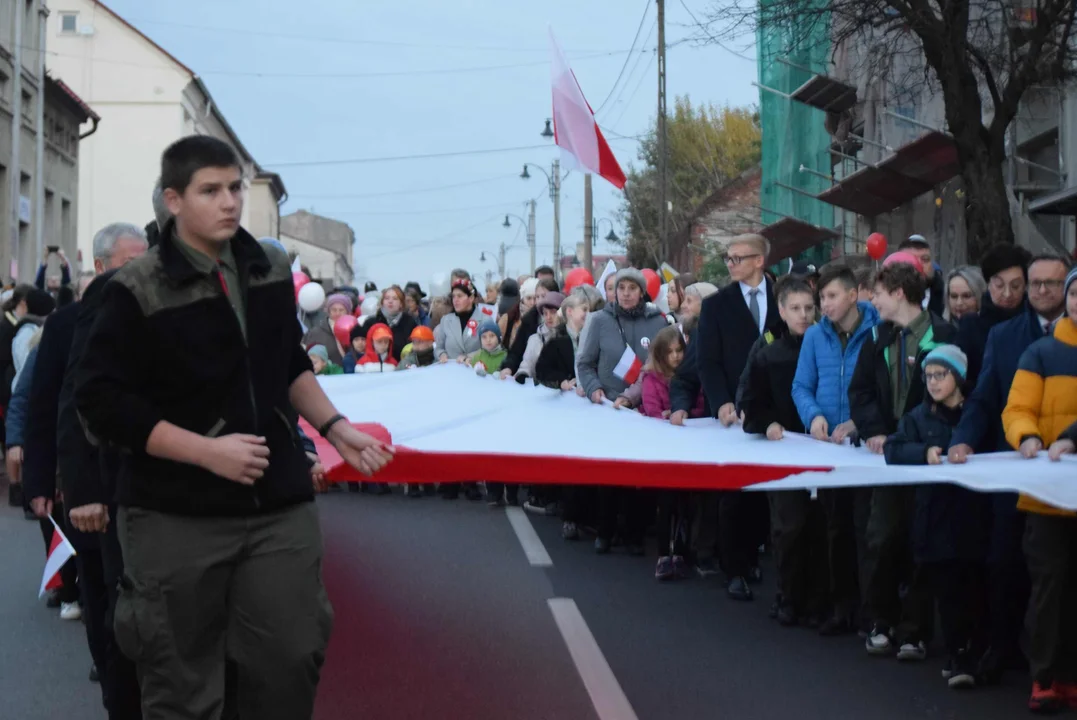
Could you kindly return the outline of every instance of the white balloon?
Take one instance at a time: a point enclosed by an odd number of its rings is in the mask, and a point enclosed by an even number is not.
[[[369,316],[376,314],[379,308],[380,298],[372,294],[368,294],[362,302],[360,307],[362,315]]]
[[[438,272],[432,275],[430,285],[430,293],[432,297],[443,296],[448,296],[450,291],[449,275],[445,273]]]
[[[369,320],[370,316],[365,314],[361,315],[357,318],[357,324],[361,326]]]
[[[322,306],[325,301],[325,291],[319,283],[311,282],[305,285],[300,289],[298,297],[298,303],[301,309],[309,313],[317,312]]]
[[[668,299],[669,284],[663,284],[660,288],[657,298],[655,298],[654,303],[659,310],[664,314],[668,315],[670,311]]]

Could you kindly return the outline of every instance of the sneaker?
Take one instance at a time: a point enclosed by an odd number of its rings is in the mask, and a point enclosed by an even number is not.
[[[695,568],[697,574],[702,578],[711,577],[709,576],[717,575],[720,571],[715,561],[711,559],[704,559],[697,562]]]
[[[523,505],[525,511],[537,515],[545,516],[547,513],[546,504],[534,498],[529,498]]]
[[[689,577],[691,572],[684,557],[679,555],[674,555],[672,558],[672,564],[675,577],[681,579],[685,579]]]
[[[48,592],[46,596],[46,607],[50,609],[58,609],[61,605],[59,594],[57,590],[53,589]]]
[[[793,627],[799,624],[799,619],[797,614],[793,607],[789,605],[782,605],[778,610],[776,618],[780,625],[784,627]]]
[[[81,608],[77,602],[72,603],[62,603],[60,609],[60,619],[70,621],[76,621],[81,620],[82,616]]]
[[[776,593],[774,601],[770,607],[768,613],[768,617],[771,619],[777,619],[779,611],[783,605],[783,597],[781,592]]]
[[[663,556],[658,559],[655,572],[655,579],[661,581],[665,581],[673,579],[675,575],[673,567],[672,558],[669,556]]]
[[[564,522],[562,525],[562,538],[565,540],[570,541],[579,540],[580,534],[577,524],[573,522]]]
[[[970,661],[969,655],[967,651],[963,651],[948,662],[949,675],[944,675],[948,682],[948,686],[952,689],[965,689],[974,688],[976,684],[975,670],[974,665]]]
[[[599,537],[594,540],[594,549],[597,554],[608,554],[610,551],[610,540]]]
[[[892,653],[894,649],[893,642],[890,635],[890,629],[880,624],[876,624],[872,629],[865,642],[865,646],[869,655],[887,655]]]
[[[898,661],[922,661],[926,659],[927,655],[927,651],[926,644],[922,641],[912,638],[901,644],[897,654]]]
[[[1040,714],[1051,714],[1056,713],[1063,709],[1066,703],[1062,696],[1053,685],[1046,685],[1034,681],[1028,704],[1030,711]]]

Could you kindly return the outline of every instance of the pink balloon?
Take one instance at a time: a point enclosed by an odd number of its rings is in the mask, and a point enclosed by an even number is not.
[[[303,272],[292,272],[294,289],[297,302],[299,293],[303,286],[304,286],[310,282],[310,278]]]

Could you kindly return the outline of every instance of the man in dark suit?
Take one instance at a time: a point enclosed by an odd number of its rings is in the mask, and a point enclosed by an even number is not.
[[[735,403],[737,384],[747,363],[750,350],[763,333],[775,329],[781,322],[771,284],[763,274],[770,248],[767,240],[758,234],[735,236],[728,246],[725,259],[731,278],[730,285],[703,301],[699,319],[699,329],[670,387],[672,415],[671,423],[682,425],[702,388],[711,411],[726,428],[738,421]],[[727,590],[732,599],[748,601],[754,598],[747,579],[758,577],[757,560],[758,546],[766,539],[767,505],[765,496],[758,493],[729,492],[722,495],[719,502],[719,552],[722,569],[730,579]]]
[[[143,230],[133,225],[115,222],[96,233],[93,244],[95,272],[99,275],[85,292],[82,301],[68,305],[50,317],[43,334],[31,390],[31,405],[26,446],[26,468],[35,510],[43,518],[50,509],[59,477],[67,511],[73,515],[65,530],[77,551],[78,582],[89,647],[95,665],[91,675],[101,681],[103,701],[112,718],[139,718],[139,694],[133,665],[122,656],[112,639],[109,597],[115,594],[122,562],[114,528],[106,535],[104,523],[89,527],[75,520],[89,513],[107,516],[103,499],[97,509],[87,509],[87,485],[100,486],[101,481],[96,452],[89,446],[70,400],[73,382],[72,357],[76,359],[91,325],[98,295],[113,270],[144,253],[148,245]]]

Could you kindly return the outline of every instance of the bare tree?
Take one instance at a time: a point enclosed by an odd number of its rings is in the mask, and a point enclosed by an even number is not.
[[[994,242],[1015,242],[1004,175],[1007,130],[1016,117],[1023,97],[1034,86],[1057,86],[1077,76],[1075,26],[1076,0],[792,0],[717,0],[706,22],[700,25],[705,41],[721,43],[749,33],[779,31],[788,39],[786,52],[805,51],[806,45],[823,36],[830,52],[856,45],[867,49],[861,54],[871,73],[917,73],[942,99],[947,127],[954,140],[967,200],[965,217],[970,258],[976,261]]]

